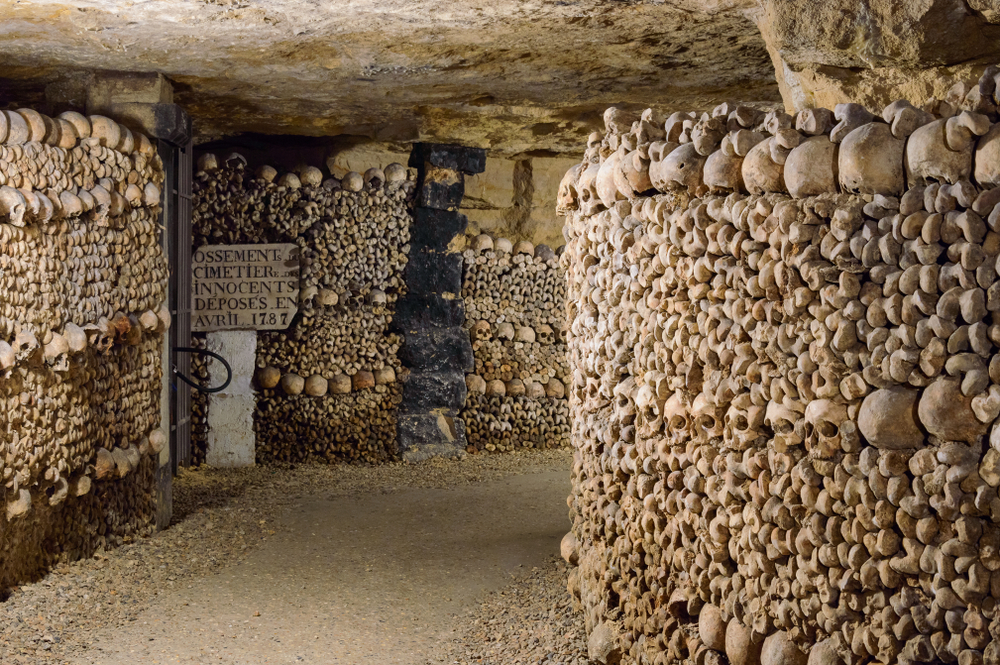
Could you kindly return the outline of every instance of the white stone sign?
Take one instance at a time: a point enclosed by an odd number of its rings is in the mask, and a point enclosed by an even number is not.
[[[299,272],[298,247],[294,244],[259,244],[255,245],[221,245],[200,247],[193,255],[192,328],[195,332],[225,330],[269,330],[284,329],[289,326],[298,308]]]

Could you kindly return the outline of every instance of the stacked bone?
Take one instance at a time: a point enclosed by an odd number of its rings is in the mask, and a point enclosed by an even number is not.
[[[396,449],[396,411],[401,399],[400,383],[390,383],[346,393],[317,396],[304,393],[289,396],[281,389],[264,389],[259,396],[255,421],[258,459],[265,462],[294,462],[311,461],[382,463],[394,458]]]
[[[208,394],[194,389],[191,393],[191,465],[198,466],[205,463],[208,444]],[[191,380],[203,386],[209,386],[209,364],[205,356],[201,354],[191,354]],[[192,337],[192,347],[198,349],[206,349],[206,336],[202,333],[195,333]]]
[[[158,217],[163,176],[160,159],[148,139],[104,117],[67,113],[53,119],[25,109],[0,112],[0,400],[6,405],[0,412],[0,480],[8,538],[0,539],[0,558],[6,560],[0,588],[49,563],[65,549],[82,555],[150,530],[153,513],[152,456],[160,451],[166,439],[159,429],[161,379],[160,346],[170,319],[164,300],[167,270],[159,243]],[[44,536],[46,555],[27,547],[8,548],[20,538],[33,542]]]
[[[347,306],[310,307],[300,312],[300,317],[287,332],[263,332],[259,335],[257,357],[260,368],[278,368],[281,374],[318,375],[329,381],[336,381],[338,376],[350,378],[363,371],[370,373],[388,370],[387,376],[398,371],[400,366],[396,355],[400,345],[399,335],[386,332],[392,316],[380,291],[373,291],[369,304],[352,303]]]
[[[468,396],[461,416],[465,423],[469,451],[508,451],[523,447],[557,447],[569,444],[568,406],[564,385],[568,372],[564,327],[565,279],[555,252],[545,245],[534,246],[526,240],[513,244],[507,239],[481,235],[470,239],[464,253],[462,294],[466,307],[466,328],[470,334],[474,358],[474,373],[467,375]]]
[[[410,234],[409,202],[414,186],[406,168],[398,164],[324,180],[317,167],[301,166],[279,178],[272,167],[257,168],[255,179],[245,178],[246,162],[236,154],[220,165],[215,155],[207,154],[200,158],[195,207],[196,242],[263,242],[286,241],[299,244],[301,265],[300,288],[301,310],[287,331],[262,332],[258,338],[256,380],[261,392],[255,416],[258,458],[262,461],[297,461],[305,458],[380,461],[394,452],[395,409],[400,394],[395,384],[400,364],[396,356],[402,340],[388,331],[397,297],[402,291]],[[238,231],[227,236],[230,227]]]
[[[1000,207],[1000,138],[992,68],[976,87],[956,86],[949,101],[933,100],[920,108],[896,101],[878,117],[855,105],[804,111],[796,117],[721,106],[711,115],[633,118],[609,109],[605,136],[594,136],[583,165],[568,173],[559,197],[566,222],[569,338],[574,446],[573,531],[563,540],[564,557],[576,564],[569,586],[584,605],[593,658],[637,662],[828,663],[996,662],[1000,589],[1000,317]]]

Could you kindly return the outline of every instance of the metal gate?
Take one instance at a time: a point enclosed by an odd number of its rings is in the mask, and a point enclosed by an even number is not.
[[[183,381],[177,380],[176,374],[190,375],[191,355],[177,350],[191,346],[191,232],[193,160],[193,143],[189,140],[183,148],[161,140],[159,149],[166,175],[163,217],[166,236],[166,246],[170,262],[169,305],[173,320],[169,335],[170,365],[175,374],[171,378],[171,420],[170,442],[171,462],[175,475],[179,466],[188,466],[191,462],[191,388]]]

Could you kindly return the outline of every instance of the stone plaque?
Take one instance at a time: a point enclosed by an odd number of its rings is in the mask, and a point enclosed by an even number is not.
[[[192,330],[197,332],[223,330],[269,330],[284,329],[289,326],[298,308],[299,272],[298,247],[294,244],[257,244],[204,246],[195,251],[192,260],[193,278],[192,301]]]

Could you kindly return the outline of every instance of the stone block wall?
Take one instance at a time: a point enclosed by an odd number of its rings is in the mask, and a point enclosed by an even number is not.
[[[0,591],[39,574],[55,561],[75,559],[152,532],[155,526],[155,457],[167,442],[160,425],[163,335],[171,320],[165,301],[167,266],[161,251],[158,220],[164,174],[156,149],[147,138],[106,117],[67,112],[54,119],[28,109],[0,112],[0,403]]]
[[[555,252],[546,245],[534,246],[525,240],[513,245],[510,240],[483,234],[469,239],[464,253],[462,296],[465,302],[466,320],[463,328],[470,337],[474,359],[473,369],[466,377],[468,394],[461,416],[465,424],[469,452],[502,452],[523,448],[561,447],[569,444],[569,408],[564,386],[568,376],[565,340],[565,277]]]
[[[400,304],[395,329],[404,335],[405,343],[401,353],[408,375],[405,381],[399,415],[399,448],[404,460],[417,461],[433,456],[460,456],[465,454],[466,441],[464,423],[458,414],[466,400],[465,372],[471,369],[472,357],[469,338],[461,332],[466,312],[461,298],[462,278],[462,255],[451,250],[454,238],[465,230],[468,220],[458,212],[464,193],[464,178],[485,169],[485,150],[450,145],[416,144],[410,158],[410,165],[417,169],[418,175],[410,254],[405,276],[408,294]]]
[[[212,153],[202,156],[195,179],[194,224],[196,244],[294,242],[300,246],[300,310],[288,330],[259,332],[257,346],[257,405],[254,418],[258,461],[303,461],[309,459],[379,462],[395,456],[396,426],[395,412],[400,401],[400,335],[389,331],[398,298],[407,290],[402,276],[409,257],[411,217],[410,208],[414,183],[400,164],[325,179],[317,167],[302,166],[295,172],[281,174],[267,165],[251,170],[237,154],[222,162]],[[203,433],[206,403],[196,399],[194,432]],[[195,459],[204,459],[204,452],[196,450]]]
[[[987,76],[961,106],[934,100],[920,108],[899,101],[874,112],[853,104],[786,115],[723,105],[708,113],[635,116],[609,108],[605,133],[592,136],[584,162],[567,174],[560,196],[568,240],[565,255],[574,447],[572,529],[563,542],[564,557],[577,564],[568,583],[584,607],[592,659],[602,663],[730,663],[734,664],[996,663],[1000,589],[1000,353],[1000,207],[1000,125],[992,102],[997,82]]]

